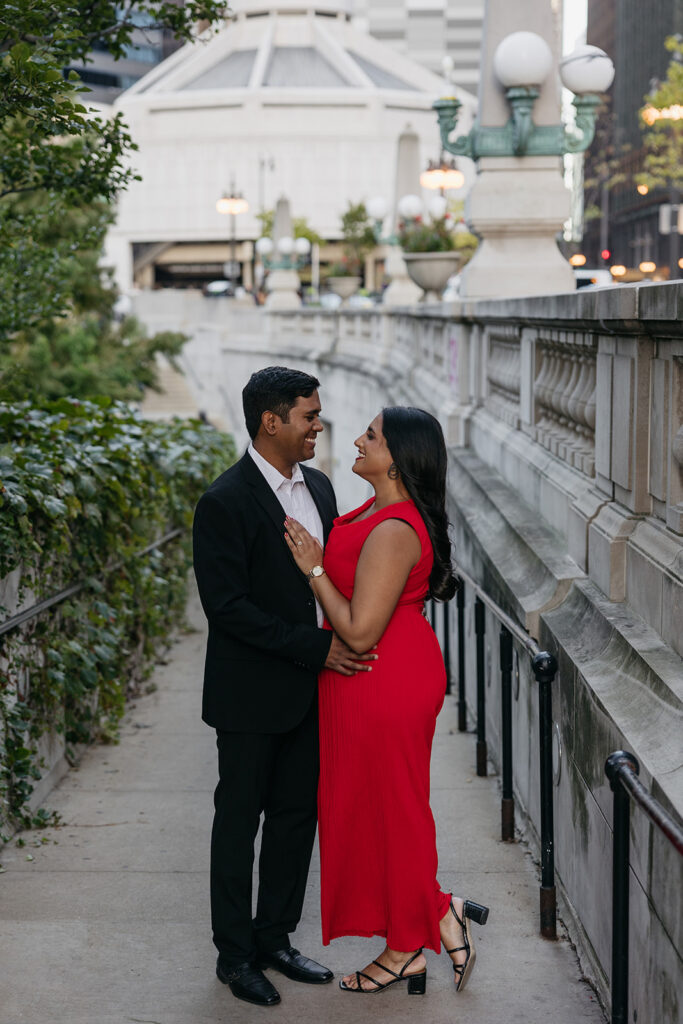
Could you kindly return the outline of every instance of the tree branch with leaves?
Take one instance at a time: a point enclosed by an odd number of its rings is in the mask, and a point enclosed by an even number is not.
[[[643,172],[636,176],[636,183],[646,185],[651,189],[661,187],[680,191],[683,187],[683,38],[671,35],[665,42],[666,49],[673,55],[667,71],[667,76],[657,89],[647,96],[645,104],[640,112],[645,153]]]
[[[135,147],[120,115],[110,118],[87,108],[87,89],[70,65],[88,62],[93,45],[103,44],[116,60],[126,54],[141,23],[150,28],[169,28],[178,38],[191,39],[198,33],[198,23],[217,23],[227,12],[225,0],[187,0],[183,5],[170,0],[141,0],[123,5],[105,0],[7,0],[0,9],[0,286],[5,301],[0,316],[0,344],[31,325],[69,310],[68,273],[59,265],[92,245],[92,222],[85,219],[81,236],[76,227],[70,239],[54,242],[55,227],[74,210],[85,210],[96,201],[112,202],[134,175],[129,158]]]

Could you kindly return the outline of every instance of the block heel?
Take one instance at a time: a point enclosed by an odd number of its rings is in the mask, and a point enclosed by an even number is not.
[[[407,986],[408,994],[415,994],[424,995],[426,991],[427,970],[423,971],[425,972],[408,977],[408,984]]]
[[[475,964],[476,958],[476,953],[469,923],[471,921],[481,925],[485,924],[488,918],[489,908],[470,900],[465,900],[463,904],[462,920],[458,914],[451,899],[449,908],[462,931],[463,945],[445,950],[450,955],[461,952],[466,954],[464,962],[460,964],[452,963],[455,979],[455,989],[458,993],[465,988]]]
[[[485,925],[488,919],[489,912],[489,908],[467,899],[464,903],[464,915],[468,918],[481,926]]]

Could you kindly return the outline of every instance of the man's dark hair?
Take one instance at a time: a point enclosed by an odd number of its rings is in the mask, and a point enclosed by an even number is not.
[[[318,379],[301,371],[279,366],[271,366],[253,373],[243,390],[242,399],[246,426],[251,439],[255,439],[261,424],[261,417],[265,411],[271,411],[281,418],[282,422],[288,422],[290,412],[299,397],[309,397],[320,385]]]

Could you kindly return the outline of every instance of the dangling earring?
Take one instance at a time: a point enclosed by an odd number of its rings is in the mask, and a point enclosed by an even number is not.
[[[388,479],[394,480],[398,479],[399,475],[399,470],[395,462],[392,462],[387,472]]]

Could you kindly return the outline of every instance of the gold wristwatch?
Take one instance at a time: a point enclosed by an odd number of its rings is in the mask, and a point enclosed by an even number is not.
[[[325,574],[324,567],[320,565],[316,565],[305,575],[309,583]]]

